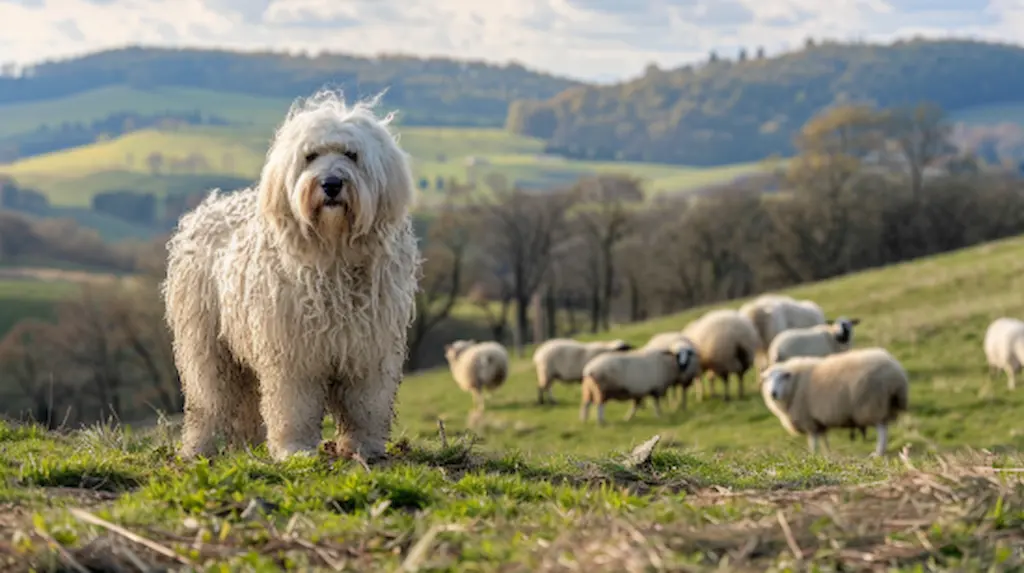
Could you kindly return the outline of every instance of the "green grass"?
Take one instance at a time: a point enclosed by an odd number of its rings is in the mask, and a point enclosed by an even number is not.
[[[57,434],[29,426],[0,425],[0,524],[10,565],[55,570],[62,559],[104,571],[172,562],[106,526],[110,522],[176,553],[181,560],[204,570],[394,570],[405,562],[409,570],[536,571],[576,570],[663,571],[722,569],[736,571],[886,568],[891,571],[1018,570],[1024,566],[1024,486],[1019,469],[1024,463],[1024,393],[986,379],[981,342],[985,326],[998,315],[1024,316],[1024,238],[1018,238],[788,290],[789,294],[816,299],[829,314],[861,317],[856,345],[883,345],[902,361],[911,376],[910,411],[892,429],[889,456],[869,460],[870,443],[849,443],[845,430],[832,435],[830,452],[810,456],[803,439],[788,436],[747,381],[747,397],[726,403],[714,398],[655,418],[649,405],[630,422],[620,420],[626,404],[609,406],[608,427],[577,421],[578,387],[559,385],[557,406],[537,407],[534,378],[527,359],[515,359],[509,381],[490,398],[482,422],[471,430],[466,424],[471,402],[443,369],[407,377],[402,386],[390,461],[371,468],[329,455],[277,464],[268,461],[264,445],[251,452],[227,452],[211,461],[182,462],[173,455],[179,429],[165,421],[143,430],[106,426]],[[680,328],[708,307],[646,323],[623,326],[606,335],[642,342],[656,332]],[[655,434],[661,437],[651,457],[636,465],[626,462],[628,451]],[[446,437],[439,437],[437,418],[445,419]]]
[[[54,205],[86,207],[94,194],[115,189],[154,193],[158,196],[205,189],[210,178],[219,177],[237,183],[255,180],[263,163],[270,129],[201,127],[172,130],[145,130],[86,146],[27,158],[0,168],[0,173],[12,175],[19,183],[43,191]],[[532,186],[547,186],[571,183],[584,174],[623,172],[645,178],[651,192],[683,190],[710,184],[722,183],[762,168],[756,163],[711,168],[696,168],[658,164],[575,161],[541,155],[543,141],[509,133],[499,129],[409,127],[400,129],[401,144],[413,157],[414,176],[428,179],[430,186],[424,197],[429,202],[442,196],[435,187],[436,178],[454,178],[460,182],[474,181],[483,186],[489,173],[502,174],[509,184],[520,183]],[[203,155],[206,164],[193,169],[173,165],[191,154]],[[164,156],[164,165],[154,175],[146,159],[154,151]],[[482,163],[473,167],[467,164],[472,157]]]
[[[233,123],[243,123],[267,128],[279,121],[292,100],[247,96],[242,94],[176,87],[141,89],[124,86],[112,86],[85,92],[62,98],[25,103],[0,105],[0,137],[31,131],[43,125],[54,127],[64,122],[91,122],[119,112],[132,112],[145,115],[173,112],[181,113],[198,110],[204,114],[217,116]]]
[[[76,292],[78,287],[74,283],[63,281],[52,281],[25,279],[16,279],[0,278],[0,336],[7,333],[10,328],[19,321],[25,318],[39,318],[44,319],[52,317],[56,303]]]

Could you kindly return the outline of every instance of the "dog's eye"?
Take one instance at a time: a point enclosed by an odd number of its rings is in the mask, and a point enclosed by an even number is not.
[[[357,162],[358,160],[358,156],[357,152],[353,151],[347,151],[343,154],[353,162]]]
[[[308,154],[305,156],[305,160],[308,164],[314,161],[319,157],[319,153],[313,152]]]

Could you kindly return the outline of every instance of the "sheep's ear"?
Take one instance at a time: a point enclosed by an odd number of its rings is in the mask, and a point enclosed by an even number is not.
[[[448,343],[449,344],[445,344],[444,347],[445,352],[449,352],[452,347],[452,344]]]
[[[860,323],[860,319],[858,318],[853,318],[849,320],[850,324],[855,326],[859,324]]]
[[[631,350],[635,347],[634,346],[628,342],[623,342],[617,347],[621,351],[626,351]]]

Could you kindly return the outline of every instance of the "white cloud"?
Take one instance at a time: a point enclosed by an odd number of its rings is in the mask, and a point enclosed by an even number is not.
[[[711,49],[728,56],[740,47],[764,46],[770,54],[801,43],[805,37],[884,39],[916,33],[938,35],[969,35],[1017,41],[1024,22],[1024,0],[721,0],[0,0],[0,60],[26,63],[130,44],[329,51],[365,54],[396,52],[484,59],[501,62],[514,59],[534,68],[590,79],[611,79],[635,75],[650,61],[667,68],[705,57]]]

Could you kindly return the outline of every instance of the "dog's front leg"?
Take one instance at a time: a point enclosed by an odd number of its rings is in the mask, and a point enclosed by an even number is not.
[[[380,459],[386,456],[386,443],[390,435],[394,414],[394,405],[401,375],[402,356],[384,358],[377,368],[370,368],[370,374],[364,379],[341,379],[330,392],[329,407],[337,427],[336,442],[337,450],[358,453],[367,462]]]
[[[325,398],[325,385],[319,377],[271,368],[259,373],[261,389],[260,409],[266,428],[268,450],[272,458],[281,461],[295,454],[316,455],[320,444]]]

